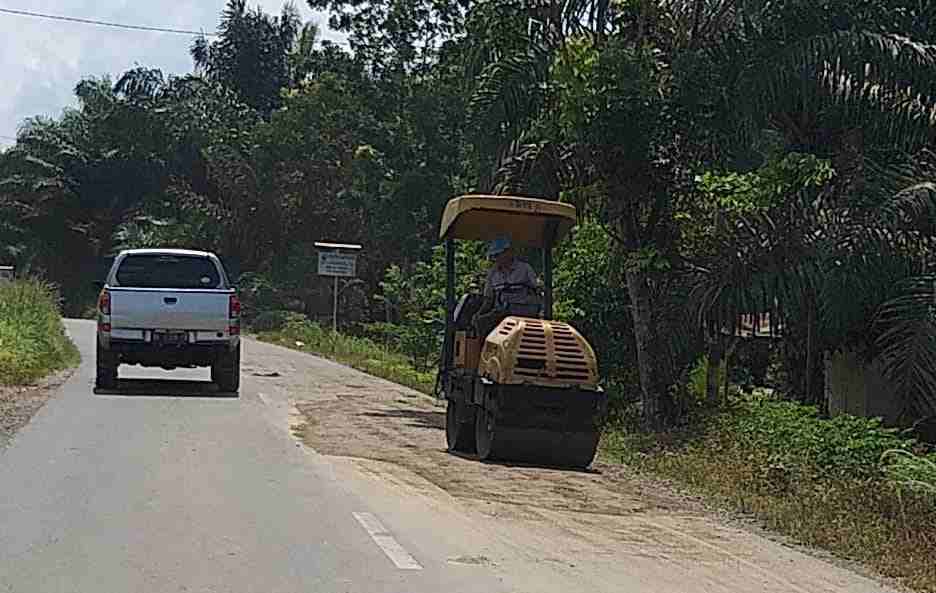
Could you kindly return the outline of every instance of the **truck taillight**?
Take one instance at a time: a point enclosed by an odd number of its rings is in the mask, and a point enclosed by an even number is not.
[[[100,292],[98,306],[99,311],[102,315],[109,316],[111,313],[110,295],[106,288]]]
[[[240,331],[240,322],[241,304],[238,297],[235,295],[231,295],[229,302],[229,335],[239,335]]]

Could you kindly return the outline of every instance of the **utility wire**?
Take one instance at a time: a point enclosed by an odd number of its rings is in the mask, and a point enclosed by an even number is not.
[[[187,35],[213,37],[217,34],[187,30],[116,23],[97,20],[40,13],[14,9],[0,8],[0,13],[6,13],[21,16],[26,16],[61,21],[72,22],[117,28],[141,31],[158,32]]]

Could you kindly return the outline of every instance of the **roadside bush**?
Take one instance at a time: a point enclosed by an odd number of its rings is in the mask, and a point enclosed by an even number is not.
[[[262,340],[295,349],[323,356],[365,372],[400,384],[428,394],[432,393],[435,382],[435,370],[422,371],[414,368],[408,356],[392,347],[380,343],[373,338],[336,333],[300,315],[289,314],[280,329],[259,332],[259,336]]]
[[[893,483],[909,491],[931,496],[936,500],[936,452],[928,455],[917,455],[905,450],[896,449],[887,451],[881,458],[887,478]]]
[[[255,316],[249,324],[252,331],[262,332],[275,331],[281,330],[291,322],[296,321],[301,321],[306,319],[303,314],[282,310],[275,310],[271,311],[262,311]]]
[[[885,428],[879,419],[844,415],[829,419],[820,418],[817,408],[789,401],[777,401],[758,394],[736,400],[731,411],[718,417],[717,433],[733,435],[733,445],[766,456],[770,465],[774,467],[797,468],[801,471],[828,477],[855,478],[874,478],[882,476],[881,458],[888,450],[910,450],[916,442],[900,435],[898,429]]]
[[[936,592],[936,538],[936,453],[927,453],[915,441],[881,425],[879,420],[843,416],[832,419],[821,418],[814,407],[778,400],[756,393],[733,400],[724,410],[704,410],[697,422],[678,431],[651,433],[622,426],[603,435],[603,453],[606,458],[624,462],[674,482],[721,505],[756,517],[767,527],[794,538],[799,543],[828,550],[846,558],[868,563],[885,575],[902,579],[907,586],[920,592]]]
[[[53,371],[64,369],[77,359],[77,352],[66,335],[60,318],[60,301],[57,292],[48,284],[35,280],[21,280],[12,283],[0,284],[0,384],[21,384],[37,380]]]
[[[707,383],[707,377],[709,362],[708,356],[702,355],[689,372],[687,390],[692,397],[695,403],[705,403],[707,395],[706,391]],[[725,381],[726,366],[724,360],[717,371],[716,378],[716,383],[720,391]]]
[[[285,302],[285,298],[277,284],[267,275],[259,273],[246,273],[241,276],[238,286],[238,294],[242,303],[242,314],[244,321],[255,327],[259,317],[270,311],[277,313],[281,311]],[[272,320],[268,318],[268,322]]]

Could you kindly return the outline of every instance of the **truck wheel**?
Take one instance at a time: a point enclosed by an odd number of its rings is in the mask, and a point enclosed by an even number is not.
[[[211,378],[221,392],[236,393],[239,391],[240,378],[240,344],[233,351],[222,354],[211,367]]]
[[[98,341],[96,353],[96,371],[95,386],[100,389],[112,389],[116,388],[118,376],[118,360],[116,356],[102,347]]]

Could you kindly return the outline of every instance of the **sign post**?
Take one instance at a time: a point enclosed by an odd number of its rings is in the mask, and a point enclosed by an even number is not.
[[[330,276],[334,278],[333,295],[333,331],[337,333],[338,329],[339,278],[356,278],[357,251],[361,249],[361,245],[351,244],[340,244],[315,242],[315,247],[319,249],[318,260],[318,275],[323,276]]]

